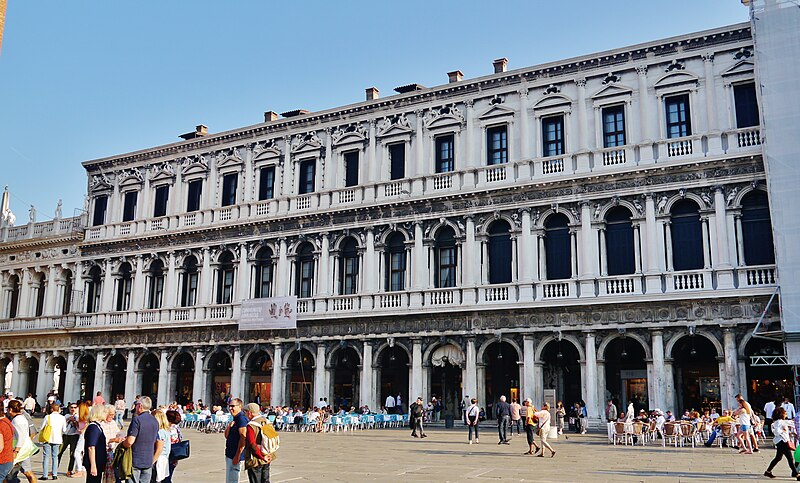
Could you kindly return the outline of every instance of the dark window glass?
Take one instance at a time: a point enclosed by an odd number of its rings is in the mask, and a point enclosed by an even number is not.
[[[271,290],[273,263],[272,262],[273,253],[270,249],[265,247],[258,251],[256,258],[255,271],[255,279],[254,298],[267,298],[271,296]]]
[[[444,136],[439,136],[435,138],[435,145],[436,153],[435,157],[436,163],[436,173],[442,173],[454,171],[454,135],[446,135]]]
[[[340,295],[351,295],[357,293],[359,269],[358,258],[358,249],[356,241],[350,237],[342,245],[340,259],[339,275]]]
[[[564,154],[564,120],[563,115],[553,116],[542,118],[542,144],[544,157],[557,156]]]
[[[67,270],[64,275],[65,285],[63,303],[62,308],[62,314],[68,314],[71,310],[73,290],[73,279],[71,271]]]
[[[169,192],[169,186],[160,186],[155,189],[154,211],[153,214],[154,217],[161,217],[166,216],[168,202]]]
[[[196,180],[189,182],[188,186],[187,201],[187,212],[199,211],[200,207],[202,191],[202,180]]]
[[[677,138],[691,135],[692,131],[691,126],[689,104],[689,97],[687,93],[683,95],[673,96],[665,98],[666,121],[667,133],[667,138]]]
[[[508,159],[507,134],[507,127],[506,125],[492,127],[487,129],[487,165],[494,165],[507,163]]]
[[[617,207],[610,210],[606,216],[606,227],[605,231],[606,243],[607,267],[608,275],[618,275],[633,274],[635,270],[634,235],[631,220],[631,215],[630,211],[622,207]]]
[[[386,291],[400,291],[405,289],[405,276],[406,254],[404,237],[398,233],[394,233],[388,238],[386,246]]]
[[[437,235],[436,240],[436,255],[435,286],[438,288],[456,287],[457,256],[454,232],[452,228],[447,227],[442,229]]]
[[[20,284],[19,277],[13,274],[9,281],[10,286],[11,286],[9,314],[9,318],[13,318],[17,317],[20,292]]]
[[[572,277],[571,241],[571,237],[568,226],[569,222],[566,216],[562,214],[555,214],[548,217],[545,223],[546,274],[548,280],[555,280],[568,279]]]
[[[122,220],[124,222],[131,221],[135,218],[138,193],[136,192],[126,192],[124,195],[123,213]]]
[[[742,201],[741,219],[744,250],[744,265],[763,265],[775,263],[773,238],[767,193],[757,189],[746,195]]]
[[[230,174],[224,175],[223,180],[222,193],[221,206],[228,206],[236,204],[236,196],[238,180],[238,174],[234,173]]]
[[[625,134],[624,111],[624,106],[618,105],[605,108],[602,111],[603,123],[604,147],[616,147],[625,145]]]
[[[389,153],[391,166],[390,169],[390,179],[393,180],[401,179],[405,178],[405,143],[397,143],[389,146]]]
[[[116,311],[122,311],[127,310],[130,306],[130,300],[132,289],[132,281],[130,264],[126,263],[120,267],[119,273],[119,277],[117,281],[117,290]]]
[[[164,283],[165,279],[164,274],[164,268],[163,263],[159,260],[155,260],[150,268],[148,308],[151,309],[156,309],[161,308],[163,299]]]
[[[743,128],[759,125],[759,116],[755,85],[754,83],[734,85],[735,110],[736,112],[737,128]]]
[[[671,231],[673,262],[673,267],[675,271],[702,269],[704,264],[702,229],[698,206],[695,202],[688,200],[682,200],[674,204],[671,210]]]
[[[309,160],[304,160],[299,163],[299,179],[298,194],[306,194],[314,192],[315,188],[315,159],[307,159]]]
[[[46,281],[42,278],[40,281],[40,285],[37,292],[35,311],[34,315],[38,317],[42,315],[43,313],[45,297],[46,287]]]
[[[344,154],[345,176],[345,186],[349,187],[358,185],[359,169],[359,155],[358,151],[351,151]]]
[[[99,311],[100,305],[101,287],[102,281],[99,267],[95,266],[89,271],[89,279],[87,284],[86,307],[86,312],[90,313]]]
[[[221,304],[227,304],[232,302],[234,277],[234,270],[233,257],[230,252],[226,252],[220,255],[219,262],[217,285],[216,303]]]
[[[311,297],[313,292],[314,266],[313,249],[309,244],[305,244],[298,252],[296,263],[296,295],[300,298],[307,298]]]
[[[259,200],[274,199],[275,171],[275,166],[263,167],[260,171],[259,188]]]
[[[106,212],[108,200],[108,196],[104,195],[96,196],[94,204],[94,209],[92,221],[92,226],[103,225],[105,222]]]
[[[512,243],[510,233],[510,228],[507,222],[501,220],[493,223],[490,227],[488,232],[489,236],[488,240],[489,282],[491,284],[511,283],[512,279]]]
[[[190,256],[184,261],[183,268],[183,272],[181,299],[181,306],[187,307],[196,305],[197,297],[198,281],[199,279],[196,259],[192,256]]]

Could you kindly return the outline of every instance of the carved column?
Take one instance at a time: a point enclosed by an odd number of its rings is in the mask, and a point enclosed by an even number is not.
[[[77,400],[80,394],[80,380],[76,377],[77,373],[76,364],[76,353],[73,351],[68,351],[66,359],[66,367],[64,375],[65,379],[63,402],[65,403]]]
[[[273,359],[271,385],[271,399],[270,404],[274,407],[283,405],[285,388],[284,387],[284,373],[282,347],[281,343],[273,343]]]
[[[485,394],[478,394],[477,363],[477,356],[474,336],[467,336],[466,339],[465,383],[461,396],[462,398],[466,395],[476,394],[479,398]]]
[[[37,379],[36,390],[36,399],[42,407],[46,402],[49,389],[47,386],[46,372],[48,364],[48,352],[39,352],[39,362]]]
[[[197,305],[203,306],[209,304],[212,299],[212,273],[210,261],[211,253],[209,247],[204,247],[202,250],[202,266],[200,276],[197,298]]]
[[[363,354],[361,371],[360,390],[359,400],[361,406],[365,405],[374,410],[376,407],[373,398],[374,391],[373,388],[374,384],[373,379],[374,374],[373,367],[373,351],[372,342],[368,340],[363,340]]]
[[[129,309],[134,311],[142,309],[145,305],[145,278],[143,273],[144,257],[138,254],[135,258],[135,273],[133,282],[134,286],[133,288],[132,299],[130,303]]]
[[[247,243],[241,243],[239,247],[238,280],[238,286],[235,292],[236,296],[234,300],[241,301],[251,298],[250,289],[250,271],[248,263],[248,248]]]
[[[178,294],[176,267],[175,252],[171,250],[168,254],[168,269],[165,282],[165,290],[163,304],[164,308],[172,308],[176,306]]]
[[[412,254],[413,267],[411,275],[412,283],[412,290],[410,303],[411,307],[420,307],[422,304],[422,296],[421,291],[427,289],[428,275],[428,268],[426,254],[423,244],[423,231],[421,223],[414,223],[414,234]]]
[[[730,258],[728,238],[726,204],[723,186],[717,186],[714,191],[714,200],[716,236],[716,257],[717,289],[734,288],[734,283],[733,267],[730,262]]]
[[[330,296],[330,285],[329,269],[330,261],[330,238],[328,233],[326,232],[321,233],[321,247],[320,251],[318,277],[316,281],[317,285],[317,295],[324,297]]]
[[[595,280],[598,275],[598,255],[597,230],[592,227],[591,218],[592,214],[591,210],[591,206],[589,202],[583,202],[581,205],[581,230],[580,234],[581,242],[580,274],[579,275],[581,288],[580,292],[582,296],[588,295],[595,296]]]
[[[422,338],[412,338],[412,353],[411,386],[410,393],[408,397],[408,401],[415,400],[418,396],[422,395],[423,388],[422,359]]]
[[[653,397],[655,408],[664,408],[667,404],[667,398],[666,389],[667,385],[665,365],[665,359],[663,339],[663,332],[660,330],[651,330],[651,336],[653,379],[648,385],[648,392],[654,395]]]
[[[106,312],[111,311],[113,307],[114,289],[114,282],[112,274],[113,260],[109,258],[105,262],[105,271],[101,289],[102,299],[101,311]]]
[[[650,112],[650,97],[648,93],[647,80],[647,66],[643,65],[636,68],[638,76],[638,94],[639,114],[638,118],[639,128],[639,137],[638,142],[641,144],[640,149],[640,164],[648,164],[654,162],[652,139],[655,139],[651,133]]]
[[[170,396],[169,379],[168,375],[169,371],[168,357],[169,355],[168,349],[162,348],[160,352],[158,380],[157,405],[168,405]]]
[[[724,327],[723,330],[725,380],[726,382],[723,403],[730,401],[734,401],[735,396],[740,392],[739,383],[737,348],[736,339],[736,335],[734,327]]]
[[[707,269],[711,268],[711,264],[710,260],[709,253],[711,246],[711,240],[709,232],[709,221],[707,216],[701,216],[702,237],[703,245],[703,268]]]
[[[316,350],[315,364],[314,381],[314,400],[311,404],[316,404],[321,399],[328,397],[327,375],[325,345],[324,343],[317,343]]]
[[[107,368],[107,361],[110,355],[102,351],[98,351],[94,354],[96,359],[95,366],[94,383],[93,381],[94,392],[103,391],[108,395],[108,393],[105,389],[105,383]],[[93,394],[87,394],[87,397],[93,397]]]
[[[247,395],[242,391],[242,371],[241,348],[236,344],[233,348],[231,378],[231,384],[230,393],[232,397],[237,397],[243,399],[247,399]]]
[[[413,179],[412,183],[411,192],[415,195],[422,194],[424,184],[422,179],[427,173],[425,165],[423,127],[424,122],[423,117],[424,110],[417,110],[415,113],[415,135],[412,141],[415,155],[414,172],[410,174]]]
[[[22,376],[21,366],[21,362],[23,358],[19,353],[14,353],[12,357],[13,370],[12,375],[11,383],[9,388],[11,392],[13,392],[15,396],[22,396],[19,389]]]
[[[522,385],[520,395],[520,401],[521,401],[528,397],[533,398],[536,385],[534,370],[534,360],[535,355],[534,340],[533,334],[523,334],[523,372]]]
[[[125,397],[126,402],[131,403],[135,400],[137,390],[135,374],[135,363],[136,353],[132,350],[128,350],[126,357],[126,369],[125,374],[126,376],[124,389],[125,391]]]
[[[577,107],[578,139],[578,145],[572,149],[577,153],[577,168],[576,172],[581,173],[590,171],[589,160],[589,151],[590,147],[587,132],[586,99],[586,79],[582,78],[574,80],[577,86]]]
[[[475,275],[478,262],[475,235],[475,224],[472,216],[467,216],[464,218],[466,223],[465,230],[465,241],[463,251],[462,275],[463,297],[463,304],[468,305],[474,304],[476,300],[475,291],[476,282]]]
[[[288,289],[289,289],[290,282],[288,278],[288,268],[289,270],[287,254],[287,243],[285,238],[280,238],[278,246],[278,261],[276,269],[275,285],[273,290],[276,297],[285,296],[289,293]]]
[[[31,310],[32,288],[31,269],[26,268],[22,270],[22,276],[20,282],[19,300],[18,302],[17,317],[28,317],[33,315],[33,311]]]
[[[48,272],[46,290],[43,286],[39,290],[45,290],[45,303],[43,315],[48,316],[57,315],[56,302],[58,298],[58,286],[56,281],[57,275],[57,267],[53,265],[48,268]]]
[[[375,236],[372,228],[367,228],[366,231],[365,252],[364,259],[364,280],[363,293],[368,294],[374,293],[379,290],[378,277],[378,262],[375,247]]]
[[[597,398],[597,365],[596,356],[595,335],[593,331],[587,331],[585,334],[585,369],[586,381],[585,385],[586,389],[585,400],[587,409],[588,417],[592,419],[597,419],[600,413]]]
[[[201,348],[198,348],[195,353],[194,370],[193,376],[192,395],[195,401],[201,398],[206,405],[210,402],[205,399],[204,380],[205,365],[204,363],[205,355],[205,350]]]

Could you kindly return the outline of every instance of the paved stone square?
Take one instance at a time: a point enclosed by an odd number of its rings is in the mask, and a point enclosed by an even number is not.
[[[479,445],[467,445],[466,431],[434,429],[428,431],[429,437],[423,440],[411,438],[407,429],[388,429],[320,434],[281,432],[281,449],[272,469],[271,483],[295,481],[301,482],[420,481],[452,482],[471,481],[500,481],[605,482],[636,481],[657,482],[767,480],[761,475],[774,454],[771,443],[766,443],[761,453],[743,456],[728,448],[680,448],[655,446],[641,447],[611,446],[601,434],[569,435],[568,441],[562,438],[552,443],[557,452],[555,458],[535,458],[521,454],[528,449],[523,435],[514,435],[511,445],[497,445],[497,436],[492,425],[486,425]],[[179,463],[175,483],[224,483],[223,436],[219,434],[204,434],[188,428],[183,434],[192,441],[192,458]],[[774,470],[780,480],[789,481],[787,464],[783,462]],[[36,456],[37,476],[41,468],[41,456]],[[243,472],[240,482],[246,482],[248,477]],[[61,470],[66,470],[66,462],[61,462]]]

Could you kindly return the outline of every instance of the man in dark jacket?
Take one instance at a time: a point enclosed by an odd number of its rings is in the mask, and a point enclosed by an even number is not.
[[[424,438],[428,436],[424,432],[423,424],[424,408],[422,397],[418,397],[416,401],[410,405],[410,423],[412,427],[412,436],[416,437]]]
[[[510,425],[511,407],[506,401],[506,396],[500,396],[500,400],[495,407],[495,415],[498,422],[499,441],[498,444],[510,444],[507,438],[508,429]]]

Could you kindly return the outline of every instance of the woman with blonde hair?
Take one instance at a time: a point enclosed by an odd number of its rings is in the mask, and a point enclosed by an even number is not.
[[[107,464],[108,456],[106,439],[101,424],[106,418],[107,413],[106,409],[103,405],[99,404],[93,406],[89,413],[88,420],[89,422],[82,434],[84,453],[82,463],[88,470],[86,478],[86,483],[101,483]]]
[[[83,401],[78,404],[78,429],[79,437],[75,452],[75,470],[72,475],[72,477],[80,476],[86,469],[83,464],[84,458],[84,441],[85,443],[84,433],[89,423],[90,405],[85,401]]]
[[[113,483],[116,481],[113,469],[113,454],[118,444],[122,442],[125,438],[121,432],[120,427],[116,421],[117,410],[115,405],[105,404],[105,413],[104,419],[100,423],[106,440],[108,457],[106,467],[103,476],[103,483]]]
[[[152,413],[158,423],[159,428],[156,441],[155,452],[158,456],[154,464],[155,470],[155,477],[156,482],[161,483],[169,477],[169,455],[171,450],[170,427],[170,423],[164,411],[159,409]]]

